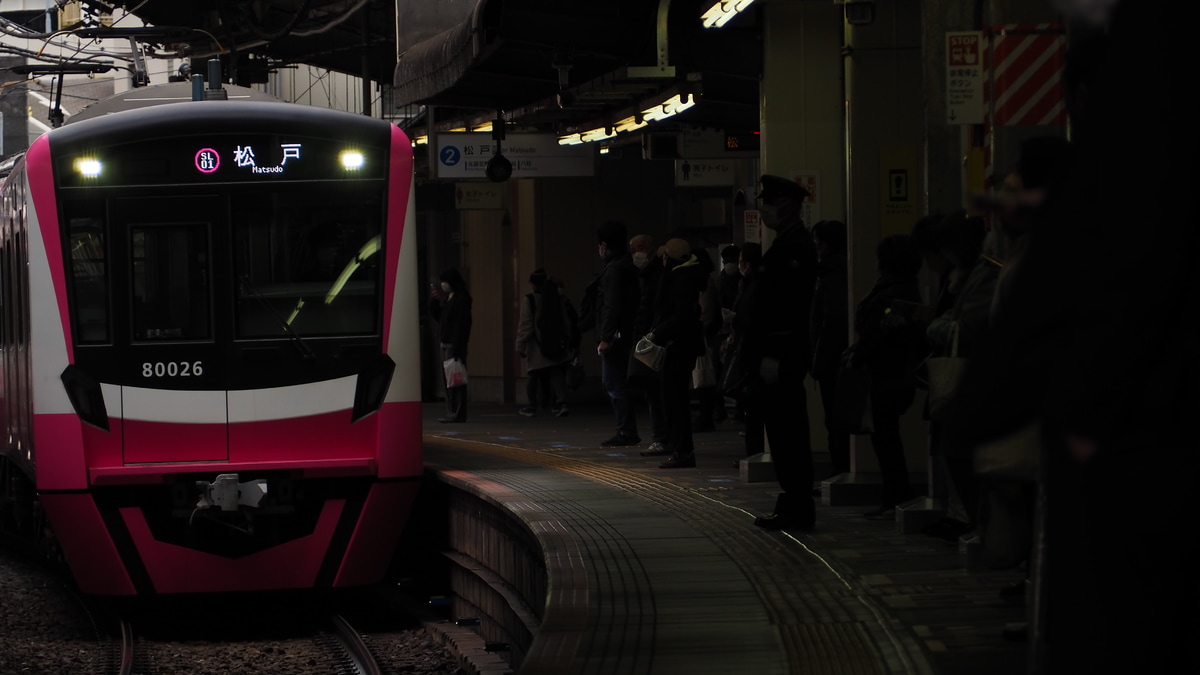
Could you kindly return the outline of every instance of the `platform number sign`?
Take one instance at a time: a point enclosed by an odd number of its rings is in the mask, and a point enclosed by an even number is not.
[[[446,146],[440,152],[440,159],[441,163],[447,166],[455,166],[461,160],[461,151],[456,146]]]

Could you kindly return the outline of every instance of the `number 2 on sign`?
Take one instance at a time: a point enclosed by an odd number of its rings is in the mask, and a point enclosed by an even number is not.
[[[202,361],[189,362],[181,361],[179,362],[143,362],[142,367],[142,374],[143,378],[158,377],[182,377],[201,376],[205,370]]]

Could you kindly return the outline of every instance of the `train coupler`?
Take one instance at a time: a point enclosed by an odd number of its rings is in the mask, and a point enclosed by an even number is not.
[[[239,474],[219,474],[214,481],[196,481],[196,486],[201,493],[195,508],[218,508],[222,511],[236,511],[242,506],[257,508],[268,491],[267,482],[264,478],[246,482],[239,482]]]

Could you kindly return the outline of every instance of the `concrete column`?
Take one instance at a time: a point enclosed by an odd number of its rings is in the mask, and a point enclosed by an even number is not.
[[[871,288],[878,276],[875,249],[881,238],[893,233],[907,233],[924,211],[922,196],[926,183],[921,161],[925,140],[925,107],[923,87],[921,0],[896,0],[877,3],[875,20],[867,25],[845,25],[845,60],[848,130],[850,300],[853,307]],[[924,472],[928,450],[924,423],[919,419],[924,396],[919,397],[901,423],[910,474]],[[867,436],[855,436],[852,451],[852,472],[859,474],[879,471]]]
[[[814,203],[810,205],[806,226],[823,219],[846,220],[846,156],[844,142],[841,42],[842,6],[827,2],[810,2],[798,0],[770,0],[764,4],[764,71],[760,94],[761,168],[759,172],[816,181]],[[814,452],[827,452],[819,391],[811,378],[806,381],[809,419]],[[768,249],[774,233],[763,228],[763,246]]]
[[[801,173],[817,175],[816,219],[846,220],[844,120],[841,47],[842,8],[832,3],[791,0],[772,0],[764,6],[764,61],[760,103],[761,159],[762,172],[792,177]]]
[[[978,131],[968,125],[950,125],[947,120],[946,73],[947,67],[946,32],[980,30],[982,22],[982,0],[967,2],[960,0],[923,0],[921,10],[921,40],[923,52],[926,142],[924,149],[924,165],[927,178],[924,203],[926,213],[949,213],[964,206],[966,195],[964,191],[964,158],[970,144],[967,135]]]

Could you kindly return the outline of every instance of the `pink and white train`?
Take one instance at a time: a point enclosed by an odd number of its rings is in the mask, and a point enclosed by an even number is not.
[[[378,582],[390,563],[422,476],[420,403],[412,151],[409,139],[393,124],[352,114],[278,102],[188,101],[143,107],[155,89],[135,90],[143,101],[64,125],[37,139],[3,184],[0,238],[0,418],[5,434],[0,464],[0,524],[33,535],[64,556],[81,590],[91,594],[130,595],[344,587]]]

